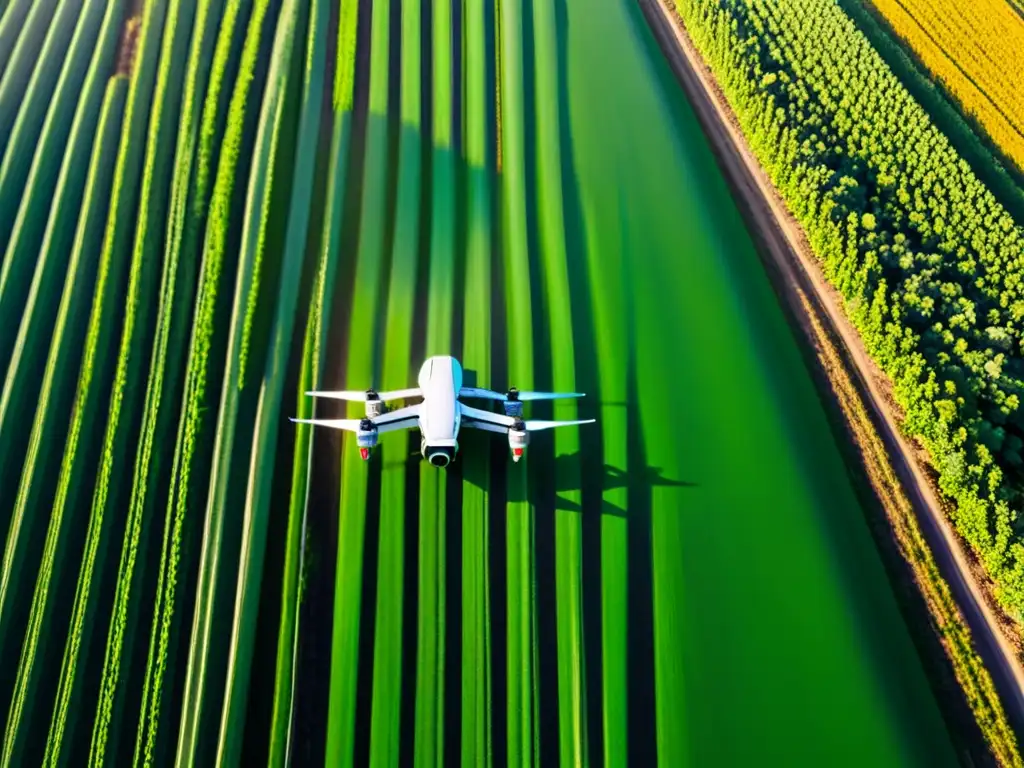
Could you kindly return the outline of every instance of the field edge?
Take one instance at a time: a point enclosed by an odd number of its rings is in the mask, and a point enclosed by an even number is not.
[[[830,421],[840,421],[837,439],[851,462],[849,469],[858,491],[873,494],[879,513],[866,509],[867,522],[882,556],[903,614],[908,614],[908,592],[927,603],[919,578],[940,591],[950,592],[976,652],[995,683],[996,691],[1014,733],[1024,733],[1024,649],[1015,624],[997,605],[987,579],[980,578],[980,567],[950,524],[923,452],[912,448],[898,430],[899,417],[892,401],[884,396],[889,382],[869,357],[841,307],[841,297],[828,283],[810,249],[803,231],[760,166],[711,70],[698,52],[670,0],[638,0],[659,47],[693,109],[750,232],[771,284],[789,321],[796,326],[797,338]],[[879,540],[879,522],[887,528],[891,545],[901,546],[897,539],[898,501],[884,485],[894,470],[899,492],[913,509],[912,524],[922,532],[927,551],[915,562]],[[935,691],[944,713],[967,704],[960,686]],[[956,663],[940,645],[922,659],[926,664],[946,666],[948,675],[954,675]],[[939,617],[928,603],[932,639],[941,641],[949,617]],[[938,560],[938,573],[928,573],[925,561]],[[870,448],[872,440],[885,446],[881,455]],[[920,627],[910,627],[917,643]],[[858,411],[868,416],[868,423],[858,419]]]

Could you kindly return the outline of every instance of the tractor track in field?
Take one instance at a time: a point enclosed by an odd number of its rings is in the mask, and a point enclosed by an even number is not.
[[[800,291],[813,298],[813,310],[830,334],[841,341],[840,349],[846,367],[855,374],[856,386],[912,504],[927,541],[975,639],[977,649],[991,675],[1015,731],[1024,734],[1024,669],[1008,618],[1000,613],[987,589],[979,584],[979,568],[950,524],[920,449],[913,447],[900,431],[894,406],[887,392],[890,386],[867,353],[860,338],[844,314],[840,295],[826,282],[798,223],[794,220],[751,151],[725,98],[689,37],[681,20],[665,0],[639,0],[657,41],[687,95],[748,224],[760,244],[758,251],[775,277],[772,281],[813,343],[814,335]]]

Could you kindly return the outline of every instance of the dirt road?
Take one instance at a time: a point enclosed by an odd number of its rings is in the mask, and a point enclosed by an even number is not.
[[[972,571],[969,557],[951,526],[920,457],[920,451],[900,434],[895,414],[885,394],[886,378],[868,356],[858,335],[842,311],[842,298],[826,282],[798,223],[791,216],[741,134],[737,121],[708,69],[694,47],[675,11],[659,0],[640,0],[641,6],[662,49],[686,93],[744,214],[769,268],[779,272],[785,299],[796,317],[806,316],[797,295],[797,286],[816,300],[821,318],[842,343],[845,356],[889,452],[890,458],[916,511],[923,532],[943,574],[971,629],[978,651],[992,675],[1011,724],[1018,733],[1024,732],[1024,670],[997,614],[987,600]]]

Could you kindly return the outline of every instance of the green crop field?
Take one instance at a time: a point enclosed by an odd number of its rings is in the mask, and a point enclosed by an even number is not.
[[[636,0],[464,0],[0,0],[0,710],[6,713],[0,766],[88,764],[565,765],[954,765],[959,755],[894,595],[812,375],[694,114],[662,56]],[[586,399],[532,406],[536,418],[597,418],[597,424],[536,435],[526,460],[513,464],[503,436],[460,434],[460,457],[445,471],[420,460],[418,433],[391,433],[365,464],[351,435],[291,423],[287,417],[362,415],[303,395],[308,389],[408,388],[425,356],[456,355],[471,386],[586,392]]]

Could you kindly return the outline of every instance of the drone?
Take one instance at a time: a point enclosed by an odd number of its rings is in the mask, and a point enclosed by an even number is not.
[[[365,403],[365,417],[361,419],[289,419],[294,422],[355,432],[361,458],[368,461],[381,433],[418,427],[421,433],[421,454],[432,466],[445,468],[454,460],[458,450],[458,434],[461,427],[506,434],[513,461],[518,462],[523,456],[532,432],[553,428],[593,423],[595,419],[558,421],[523,419],[523,402],[583,397],[583,393],[560,393],[520,391],[513,387],[505,393],[480,388],[463,386],[463,370],[458,360],[450,356],[432,356],[423,363],[418,376],[418,387],[391,391],[309,391],[308,396]],[[473,407],[462,402],[461,398],[500,401],[503,406],[504,414]],[[421,403],[386,411],[385,402],[421,397]]]

